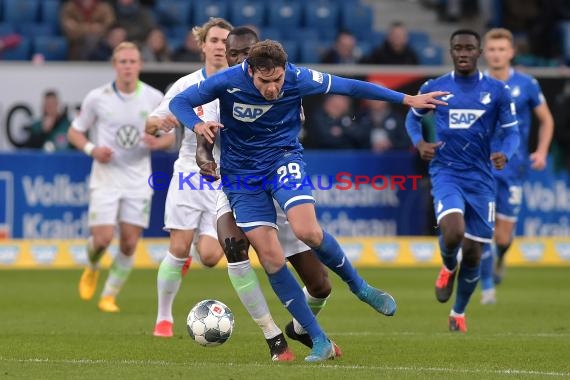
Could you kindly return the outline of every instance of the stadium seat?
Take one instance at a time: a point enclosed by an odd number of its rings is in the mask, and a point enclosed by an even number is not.
[[[314,28],[308,28],[304,28],[286,29],[282,31],[282,38],[289,40],[295,40],[301,43],[308,41],[312,41],[314,42],[319,40],[319,31]]]
[[[570,21],[566,21],[559,24],[559,28],[561,33],[561,40],[562,46],[561,46],[564,59],[566,64],[570,64]]]
[[[429,34],[423,31],[415,30],[409,30],[408,35],[408,39],[410,44],[414,46],[426,46],[430,44],[430,38]]]
[[[184,39],[191,27],[187,26],[183,26],[179,25],[180,26],[175,26],[164,28],[165,33],[167,37],[171,38],[175,38]]]
[[[277,40],[281,40],[282,38],[282,34],[280,29],[271,27],[265,27],[260,30],[260,36],[259,36],[261,40],[268,39]]]
[[[301,4],[297,1],[277,0],[272,2],[270,7],[268,7],[269,12],[268,15],[268,26],[281,30],[294,29],[300,26],[302,18]]]
[[[374,11],[370,6],[359,4],[354,4],[348,3],[342,5],[340,9],[341,11],[341,27],[352,32],[356,37],[358,39],[362,40],[370,38],[370,34],[373,29],[373,19]]]
[[[414,48],[418,54],[418,57],[420,65],[434,65],[432,66],[441,65],[444,63],[443,54],[443,50],[440,46],[430,43],[426,45],[421,45],[421,47],[417,45]]]
[[[63,37],[59,36],[53,37],[39,36],[34,38],[33,42],[33,46],[34,54],[41,54],[46,61],[63,61],[67,60],[68,50],[68,45],[67,40]]]
[[[211,0],[204,4],[204,2],[198,1],[193,4],[192,12],[193,16],[193,25],[201,25],[207,21],[212,17],[227,18],[228,10],[228,5],[225,1],[217,0]]]
[[[0,36],[11,34],[15,33],[16,31],[15,27],[12,24],[3,22],[1,23],[0,24]]]
[[[20,23],[17,27],[17,32],[23,36],[32,38],[36,36],[56,36],[56,26],[51,23]]]
[[[299,45],[297,41],[293,40],[284,40],[279,42],[282,44],[282,45],[288,56],[288,61],[292,63],[296,63],[299,59]]]
[[[59,25],[60,0],[42,0],[40,8],[40,21],[46,23],[50,23],[54,25]]]
[[[236,0],[231,3],[231,13],[230,20],[234,26],[247,25],[253,25],[257,27],[264,25],[265,17],[265,4],[261,2],[250,0]]]
[[[161,0],[156,3],[154,10],[157,23],[166,27],[171,27],[177,25],[187,25],[190,23],[191,9],[191,2],[187,0]]]
[[[314,1],[306,2],[305,9],[305,21],[304,26],[311,27],[318,29],[320,31],[333,29],[338,31],[339,19],[339,8],[338,4],[324,0],[319,1]]]
[[[185,40],[182,38],[176,36],[172,37],[168,37],[166,38],[168,46],[172,52],[184,45]]]
[[[3,0],[3,14],[4,20],[11,23],[30,22],[36,22],[38,18],[39,12],[39,0]]]
[[[14,48],[3,51],[0,55],[0,60],[21,61],[26,61],[30,60],[31,56],[31,40],[25,37],[20,41],[19,45]]]
[[[322,54],[329,46],[317,44],[316,45],[315,41],[306,41],[300,44],[300,50],[299,63],[306,64],[313,64],[320,63]]]

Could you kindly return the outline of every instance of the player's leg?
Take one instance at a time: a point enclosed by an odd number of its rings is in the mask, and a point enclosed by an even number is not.
[[[482,292],[481,295],[481,304],[485,305],[488,304],[496,304],[496,297],[495,286],[493,276],[494,261],[495,261],[494,257],[495,253],[494,254],[495,247],[493,243],[485,243],[483,246],[482,251],[480,267],[480,280]]]
[[[186,274],[191,262],[190,251],[194,236],[195,229],[199,226],[201,211],[192,207],[192,196],[194,192],[179,190],[177,177],[173,177],[170,183],[165,204],[164,229],[170,233],[169,248],[159,266],[157,274],[157,317],[153,335],[160,337],[171,337],[173,333],[173,324],[172,305],[181,285],[182,277]]]
[[[457,180],[443,174],[432,176],[432,191],[436,220],[440,230],[439,239],[439,246],[443,264],[436,280],[435,289],[436,299],[440,302],[447,302],[451,296],[453,289],[457,272],[458,255],[464,235],[465,227],[463,215],[465,206],[462,190],[458,187]]]
[[[248,254],[249,242],[241,229],[237,226],[225,194],[221,193],[218,202],[218,215],[217,226],[218,238],[228,262],[228,275],[235,291],[249,314],[262,331],[268,345],[272,361],[289,361],[294,360],[294,354],[288,347],[287,342],[282,332],[274,321],[264,296],[257,276],[251,265]]]
[[[216,215],[214,212],[215,203],[213,203],[211,212],[202,212],[197,233],[198,233],[198,237],[196,245],[196,249],[202,264],[203,265],[209,268],[214,267],[220,260],[224,256],[224,252],[218,240],[218,235],[216,231]]]
[[[119,206],[120,195],[116,192],[105,189],[93,189],[90,194],[89,207],[88,213],[89,217],[88,225],[89,224],[91,236],[88,238],[87,247],[88,264],[84,270],[80,279],[79,286],[79,294],[81,299],[86,300],[90,300],[93,296],[95,292],[99,275],[99,263],[105,251],[111,243],[114,235],[114,227],[116,223]]]
[[[494,281],[497,285],[501,282],[504,276],[505,264],[505,256],[511,245],[513,238],[516,225],[516,217],[504,217],[498,214],[497,217],[495,229],[495,239],[497,260],[494,270]]]
[[[449,321],[449,326],[451,331],[467,332],[467,328],[465,322],[465,311],[471,297],[477,286],[480,276],[480,260],[484,243],[492,243],[495,214],[495,196],[492,194],[475,194],[471,193],[466,195],[465,214],[465,236],[463,242],[463,254],[458,277],[456,300],[451,311]]]
[[[313,343],[313,347],[310,354],[304,359],[307,361],[321,361],[334,357],[334,346],[319,325],[307,304],[302,290],[292,274],[288,269],[284,259],[284,255],[278,240],[276,231],[273,227],[262,225],[245,232],[248,239],[258,254],[260,261],[268,276],[271,285],[279,299],[294,318],[297,319],[310,336]]]
[[[127,279],[132,269],[136,247],[142,232],[142,227],[122,222],[119,224],[120,236],[119,249],[111,265],[108,276],[105,283],[98,306],[101,311],[108,312],[118,312],[119,310],[115,300]]]
[[[306,201],[301,201],[296,203],[292,201],[286,211],[289,222],[296,237],[312,248],[321,262],[338,275],[349,287],[351,291],[357,295],[359,299],[368,304],[377,311],[385,315],[390,316],[394,314],[396,310],[396,304],[392,296],[385,292],[377,289],[371,286],[360,276],[347,257],[336,239],[331,235],[322,229],[317,220],[314,205],[313,203],[302,203]]]

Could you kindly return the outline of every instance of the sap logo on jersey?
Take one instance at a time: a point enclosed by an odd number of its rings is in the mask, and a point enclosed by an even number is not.
[[[467,129],[471,127],[485,112],[485,110],[473,109],[451,109],[449,112],[449,127],[452,129]]]
[[[245,122],[252,122],[256,120],[268,111],[274,105],[253,105],[245,104],[234,102],[233,109],[233,117],[238,120]]]

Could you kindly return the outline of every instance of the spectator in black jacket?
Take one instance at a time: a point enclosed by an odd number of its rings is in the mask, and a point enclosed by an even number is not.
[[[416,53],[410,45],[408,39],[408,32],[406,26],[401,22],[398,21],[391,24],[386,41],[374,49],[371,54],[366,57],[361,61],[364,63],[390,65],[417,65],[419,61]]]

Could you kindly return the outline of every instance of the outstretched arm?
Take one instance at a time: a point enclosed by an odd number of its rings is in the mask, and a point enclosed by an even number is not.
[[[204,177],[207,180],[211,182],[220,178],[216,171],[217,165],[213,156],[213,152],[214,142],[211,143],[207,141],[205,136],[199,135],[197,133],[197,139],[196,162],[200,170],[200,175]]]
[[[438,105],[447,105],[447,103],[436,98],[449,94],[449,92],[441,91],[436,91],[413,96],[402,93],[368,82],[331,75],[330,82],[330,93],[345,95],[358,98],[362,98],[374,100],[380,100],[407,105],[414,108],[423,109],[433,109]]]

